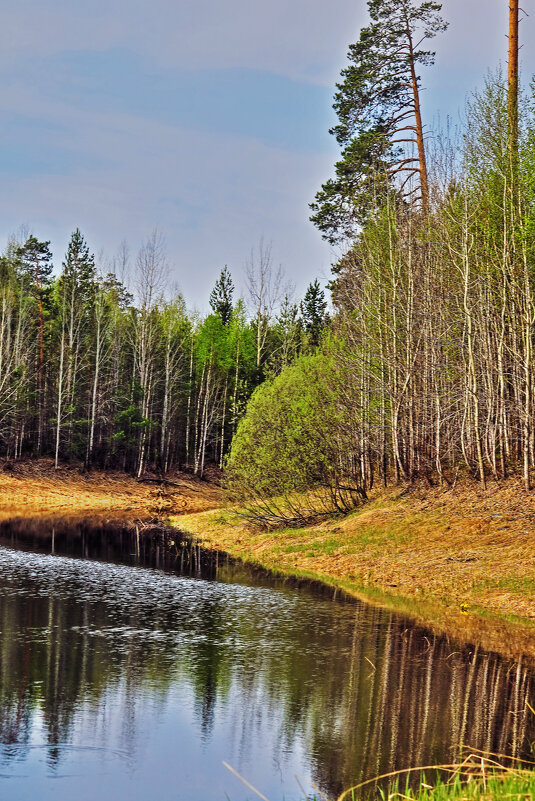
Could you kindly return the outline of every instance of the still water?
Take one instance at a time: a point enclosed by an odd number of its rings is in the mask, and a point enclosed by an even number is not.
[[[311,781],[331,799],[347,786],[404,766],[452,761],[462,746],[530,758],[535,737],[535,718],[525,702],[533,703],[535,680],[528,667],[439,638],[386,611],[340,597],[325,588],[301,585],[232,563],[220,554],[205,553],[162,529],[146,533],[113,526],[15,523],[0,525],[0,798],[4,801],[90,801],[243,801],[257,797],[221,764],[225,760],[272,801],[305,798],[294,774],[311,798],[315,793]]]

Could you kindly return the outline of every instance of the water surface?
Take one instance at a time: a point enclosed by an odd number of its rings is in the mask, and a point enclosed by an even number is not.
[[[451,761],[462,746],[531,758],[535,719],[525,701],[533,702],[534,677],[526,666],[440,638],[392,613],[333,594],[331,590],[278,579],[194,547],[181,537],[157,528],[148,533],[114,526],[60,523],[39,525],[22,522],[0,525],[0,796],[3,800],[156,801],[243,801],[257,797],[221,765],[226,760],[272,801],[304,798],[294,774],[312,797],[312,781],[331,798],[348,785],[406,766]]]

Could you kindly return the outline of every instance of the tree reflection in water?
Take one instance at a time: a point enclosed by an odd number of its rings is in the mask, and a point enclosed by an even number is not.
[[[139,740],[151,736],[139,706],[147,697],[160,717],[175,708],[177,695],[190,698],[194,728],[172,716],[178,765],[183,742],[197,741],[192,767],[206,777],[206,788],[196,796],[205,800],[224,797],[210,778],[212,768],[206,761],[212,740],[220,742],[218,756],[236,761],[255,783],[257,753],[264,753],[264,774],[280,770],[274,792],[288,797],[294,769],[309,776],[329,796],[376,775],[414,765],[449,762],[458,757],[462,746],[530,758],[535,737],[535,718],[527,704],[533,704],[534,675],[528,665],[512,663],[469,646],[460,647],[380,608],[333,596],[332,589],[302,586],[232,562],[221,554],[204,552],[186,540],[178,542],[176,532],[56,522],[40,526],[23,522],[0,526],[0,736],[3,768],[28,760],[38,731],[46,744],[48,767],[60,766],[66,750],[83,741],[118,753],[124,774],[145,770]],[[241,797],[233,784],[233,799]]]

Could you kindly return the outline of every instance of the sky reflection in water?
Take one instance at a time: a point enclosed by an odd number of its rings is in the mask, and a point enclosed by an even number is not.
[[[331,596],[332,592],[298,587],[173,543],[165,532],[150,538],[113,527],[108,530],[84,524],[54,529],[54,555],[50,554],[52,528],[0,527],[0,797],[6,801],[32,799],[224,801],[244,801],[255,796],[221,765],[225,759],[273,801],[302,798],[294,773],[313,781],[332,797],[344,787],[398,767],[449,761],[458,744],[530,756],[535,724],[525,704],[533,699],[533,679],[528,670],[467,647],[461,649],[382,610]],[[83,555],[115,561],[88,561]]]

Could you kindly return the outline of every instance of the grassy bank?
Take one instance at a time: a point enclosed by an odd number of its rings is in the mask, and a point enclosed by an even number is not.
[[[372,779],[345,790],[336,798],[327,798],[314,784],[310,785],[316,792],[306,796],[314,801],[378,801],[391,801],[395,799],[410,801],[492,801],[496,799],[512,799],[516,801],[523,799],[535,799],[535,771],[532,764],[523,765],[517,760],[505,758],[501,755],[494,755],[487,752],[475,751],[467,756],[461,763],[449,765],[438,765],[402,770]],[[266,797],[228,764],[222,763],[237,777],[259,796],[267,801],[274,801]],[[301,791],[306,792],[298,777]]]
[[[201,540],[205,546],[220,549],[243,559],[283,573],[316,578],[407,614],[439,631],[515,657],[526,653],[535,658],[535,496],[526,494],[518,483],[511,481],[481,490],[477,484],[465,484],[452,490],[432,488],[403,492],[398,488],[378,492],[367,505],[352,515],[306,528],[262,531],[250,527],[230,510],[218,510],[172,518],[173,523]]]
[[[495,774],[490,770],[467,781],[460,778],[448,781],[427,783],[424,779],[416,790],[404,786],[401,780],[392,785],[387,792],[377,792],[377,797],[383,801],[387,799],[406,799],[410,801],[490,801],[496,799],[510,799],[517,801],[528,799],[535,799],[535,772],[530,770],[512,769],[504,773],[500,772]],[[361,797],[362,790],[348,790],[335,801],[355,801]]]
[[[282,573],[318,579],[407,614],[439,631],[512,655],[529,654],[535,659],[535,495],[528,494],[514,481],[492,485],[484,492],[477,484],[463,484],[451,491],[428,487],[404,492],[398,488],[378,491],[368,504],[352,515],[302,529],[283,529],[265,532],[252,528],[224,506],[224,495],[218,486],[181,473],[169,477],[169,484],[160,485],[151,477],[141,482],[118,471],[85,473],[76,467],[62,467],[56,471],[50,459],[16,463],[0,463],[0,520],[18,517],[89,516],[110,519],[168,518],[178,527],[196,536],[203,544]]]
[[[91,516],[112,519],[145,519],[149,517],[200,511],[216,507],[221,503],[221,490],[216,485],[200,481],[191,476],[179,473],[168,476],[168,483],[162,484],[150,476],[140,481],[119,471],[93,471],[88,473],[75,466],[62,466],[56,471],[51,459],[41,459],[22,462],[0,462],[0,520],[22,517],[66,516],[73,517]]]

